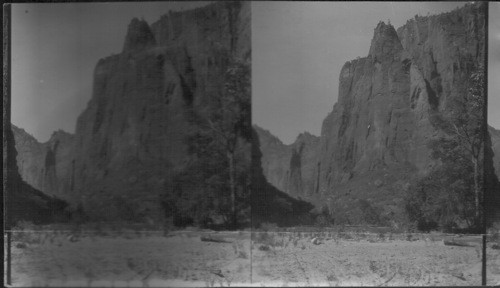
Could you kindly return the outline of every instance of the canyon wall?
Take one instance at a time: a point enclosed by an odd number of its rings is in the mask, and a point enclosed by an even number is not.
[[[491,148],[493,152],[493,157],[492,159],[495,172],[495,173],[500,180],[500,130],[497,130],[491,126],[487,128],[491,139]]]
[[[170,12],[149,26],[144,20],[133,19],[129,26],[122,53],[99,60],[95,69],[93,95],[86,109],[78,118],[75,136],[75,179],[73,192],[73,202],[81,202],[88,213],[99,219],[114,219],[155,221],[163,218],[159,202],[166,181],[173,170],[182,167],[188,159],[185,138],[190,129],[189,112],[201,109],[221,93],[224,86],[223,77],[231,58],[250,58],[250,20],[249,3],[223,2],[184,12]]]
[[[14,132],[15,128],[10,124],[10,96],[9,85],[4,85],[3,110],[3,178],[4,230],[15,229],[18,221],[29,221],[36,224],[44,224],[56,221],[66,221],[70,219],[70,215],[66,209],[68,203],[55,197],[48,195],[33,187],[23,179],[19,172],[18,161],[19,160],[15,142]]]
[[[313,215],[309,212],[315,207],[311,203],[295,198],[277,188],[266,179],[266,175],[272,174],[272,169],[266,172],[262,169],[268,165],[260,162],[268,156],[263,155],[263,151],[274,145],[284,145],[275,137],[265,139],[272,134],[254,125],[252,132],[252,145],[251,150],[252,164],[250,169],[252,190],[251,199],[251,223],[252,227],[258,227],[264,223],[273,223],[282,226],[310,225],[314,223]]]
[[[254,129],[259,139],[260,150],[262,151],[262,161],[263,173],[267,180],[271,184],[280,190],[294,197],[302,197],[306,198],[311,195],[317,186],[315,177],[316,173],[317,153],[320,142],[320,138],[307,132],[301,133],[293,143],[289,145],[285,145],[276,137],[266,130],[254,124]]]
[[[156,222],[164,218],[161,211],[160,198],[170,177],[189,161],[186,139],[187,133],[192,130],[192,116],[203,109],[222,93],[224,88],[224,75],[232,59],[249,63],[251,55],[251,31],[250,2],[217,2],[200,8],[179,12],[170,11],[152,24],[135,18],[130,22],[121,52],[99,60],[95,68],[92,96],[85,109],[78,118],[74,135],[56,131],[47,143],[41,144],[21,130],[14,128],[19,155],[17,160],[22,178],[45,193],[56,195],[69,201],[72,206],[81,205],[94,220],[122,220]]]
[[[289,183],[300,183],[304,176],[295,172],[286,184],[279,180],[286,171],[292,171],[293,163],[306,164],[314,175],[308,176],[314,185],[303,185],[304,195],[317,206],[326,204],[346,223],[366,223],[365,214],[367,203],[380,213],[380,217],[400,218],[403,211],[403,195],[413,177],[428,173],[436,163],[431,157],[431,151],[427,145],[431,139],[436,139],[444,134],[433,121],[436,115],[446,117],[450,112],[450,100],[466,95],[470,75],[474,70],[484,66],[485,55],[486,24],[485,19],[486,7],[484,3],[467,4],[448,13],[425,17],[416,16],[397,30],[389,23],[379,22],[375,29],[368,55],[345,63],[340,72],[338,98],[332,110],[323,122],[319,145],[314,156],[300,157],[290,152],[290,147],[283,147],[278,157],[263,145],[263,170],[271,183],[284,191]],[[273,139],[261,132],[265,138]]]
[[[17,151],[17,164],[20,174],[24,181],[36,189],[43,191],[47,194],[63,199],[67,197],[74,179],[72,174],[73,170],[73,152],[74,136],[61,130],[54,132],[49,140],[44,143],[39,143],[34,137],[15,125],[11,125],[15,141],[15,147]]]
[[[485,161],[484,165],[485,171],[484,175],[485,183],[485,195],[484,199],[485,205],[485,214],[487,218],[487,224],[491,225],[495,223],[500,223],[500,180],[500,131],[492,127],[488,127],[488,135],[486,136],[485,151]]]

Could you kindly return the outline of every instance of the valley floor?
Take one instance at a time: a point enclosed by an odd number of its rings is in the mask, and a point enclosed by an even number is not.
[[[22,232],[30,235],[14,235],[12,246],[12,276],[13,286],[95,286],[134,287],[197,286],[399,286],[464,286],[481,284],[481,249],[479,245],[463,246],[446,246],[439,237],[405,239],[384,237],[337,237],[339,235],[284,232],[219,232],[177,231],[164,235],[160,232],[136,232],[102,235],[87,233],[73,240],[64,233]],[[500,284],[500,250],[488,249],[488,285]]]
[[[469,247],[445,246],[442,241],[422,240],[411,241],[397,240],[378,242],[371,242],[364,240],[333,240],[325,240],[322,244],[316,245],[308,241],[299,241],[296,247],[292,246],[280,248],[270,252],[259,251],[253,255],[253,281],[265,283],[269,281],[278,285],[299,286],[432,286],[456,286],[481,285],[481,260],[479,247]]]

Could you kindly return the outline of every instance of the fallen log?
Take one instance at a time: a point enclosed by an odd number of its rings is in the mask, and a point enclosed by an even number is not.
[[[451,246],[468,247],[474,247],[474,245],[472,245],[466,242],[459,241],[447,240],[443,240],[445,246]]]
[[[201,241],[205,242],[209,242],[224,243],[233,243],[230,241],[228,241],[224,239],[220,238],[214,238],[210,236],[202,236],[200,237]]]

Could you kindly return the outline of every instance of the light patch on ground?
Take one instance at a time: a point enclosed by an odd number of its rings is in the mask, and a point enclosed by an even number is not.
[[[89,235],[72,242],[63,234],[52,239],[29,241],[14,241],[12,245],[12,279],[14,286],[112,286],[127,286],[131,287],[154,286],[225,286],[250,282],[250,233],[235,233],[226,235],[220,234],[230,243],[202,242],[199,233],[185,233],[163,236],[150,232],[148,236],[141,235],[101,236]]]
[[[479,245],[463,246],[445,246],[442,237],[375,234],[363,237],[347,233],[322,233],[270,232],[265,233],[177,231],[167,234],[146,232],[138,232],[103,235],[90,233],[71,239],[67,234],[34,232],[29,235],[14,235],[12,246],[12,278],[14,286],[85,286],[108,287],[158,287],[173,286],[177,287],[248,286],[401,286],[457,285],[464,286],[481,284],[481,250]],[[488,249],[488,257],[490,265],[488,269],[488,283],[500,283],[500,250]],[[465,237],[462,241],[474,241]],[[214,241],[201,241],[207,238]]]

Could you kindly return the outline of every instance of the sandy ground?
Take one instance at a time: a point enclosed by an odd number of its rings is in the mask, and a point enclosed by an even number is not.
[[[26,248],[18,248],[19,240],[12,244],[12,276],[13,286],[97,286],[132,287],[155,286],[161,287],[170,286],[226,286],[243,285],[250,282],[250,234],[238,233],[217,235],[222,239],[227,239],[233,243],[202,242],[199,233],[181,233],[165,237],[159,234],[148,233],[148,235],[94,236],[83,237],[74,242],[69,241],[65,235],[57,236],[52,242],[48,239],[42,243],[26,244]]]
[[[490,285],[500,286],[500,241],[493,242],[489,242],[486,246],[487,246],[487,284]],[[496,250],[491,247],[495,245]]]
[[[225,286],[424,286],[456,285],[464,286],[481,284],[481,268],[480,247],[445,246],[439,239],[409,241],[402,239],[345,239],[337,237],[321,237],[317,245],[313,243],[314,235],[302,236],[292,233],[269,233],[264,238],[255,233],[250,241],[250,232],[222,232],[218,233],[182,232],[167,234],[142,232],[116,235],[89,235],[80,237],[74,242],[69,240],[67,234],[52,235],[53,237],[32,236],[28,237],[15,237],[12,247],[12,274],[13,286],[58,286],[137,287],[194,286],[198,287]],[[489,267],[488,284],[500,282],[500,250],[488,249],[489,263],[497,263]],[[221,243],[201,241],[201,236],[226,241]]]
[[[267,286],[397,286],[455,286],[481,285],[481,261],[479,247],[467,247],[445,246],[442,241],[431,241],[419,240],[415,241],[395,240],[384,242],[371,242],[364,240],[324,240],[322,244],[315,245],[308,239],[302,239],[295,244],[289,245],[278,246],[266,251],[255,249],[253,253],[252,281],[263,283]]]

